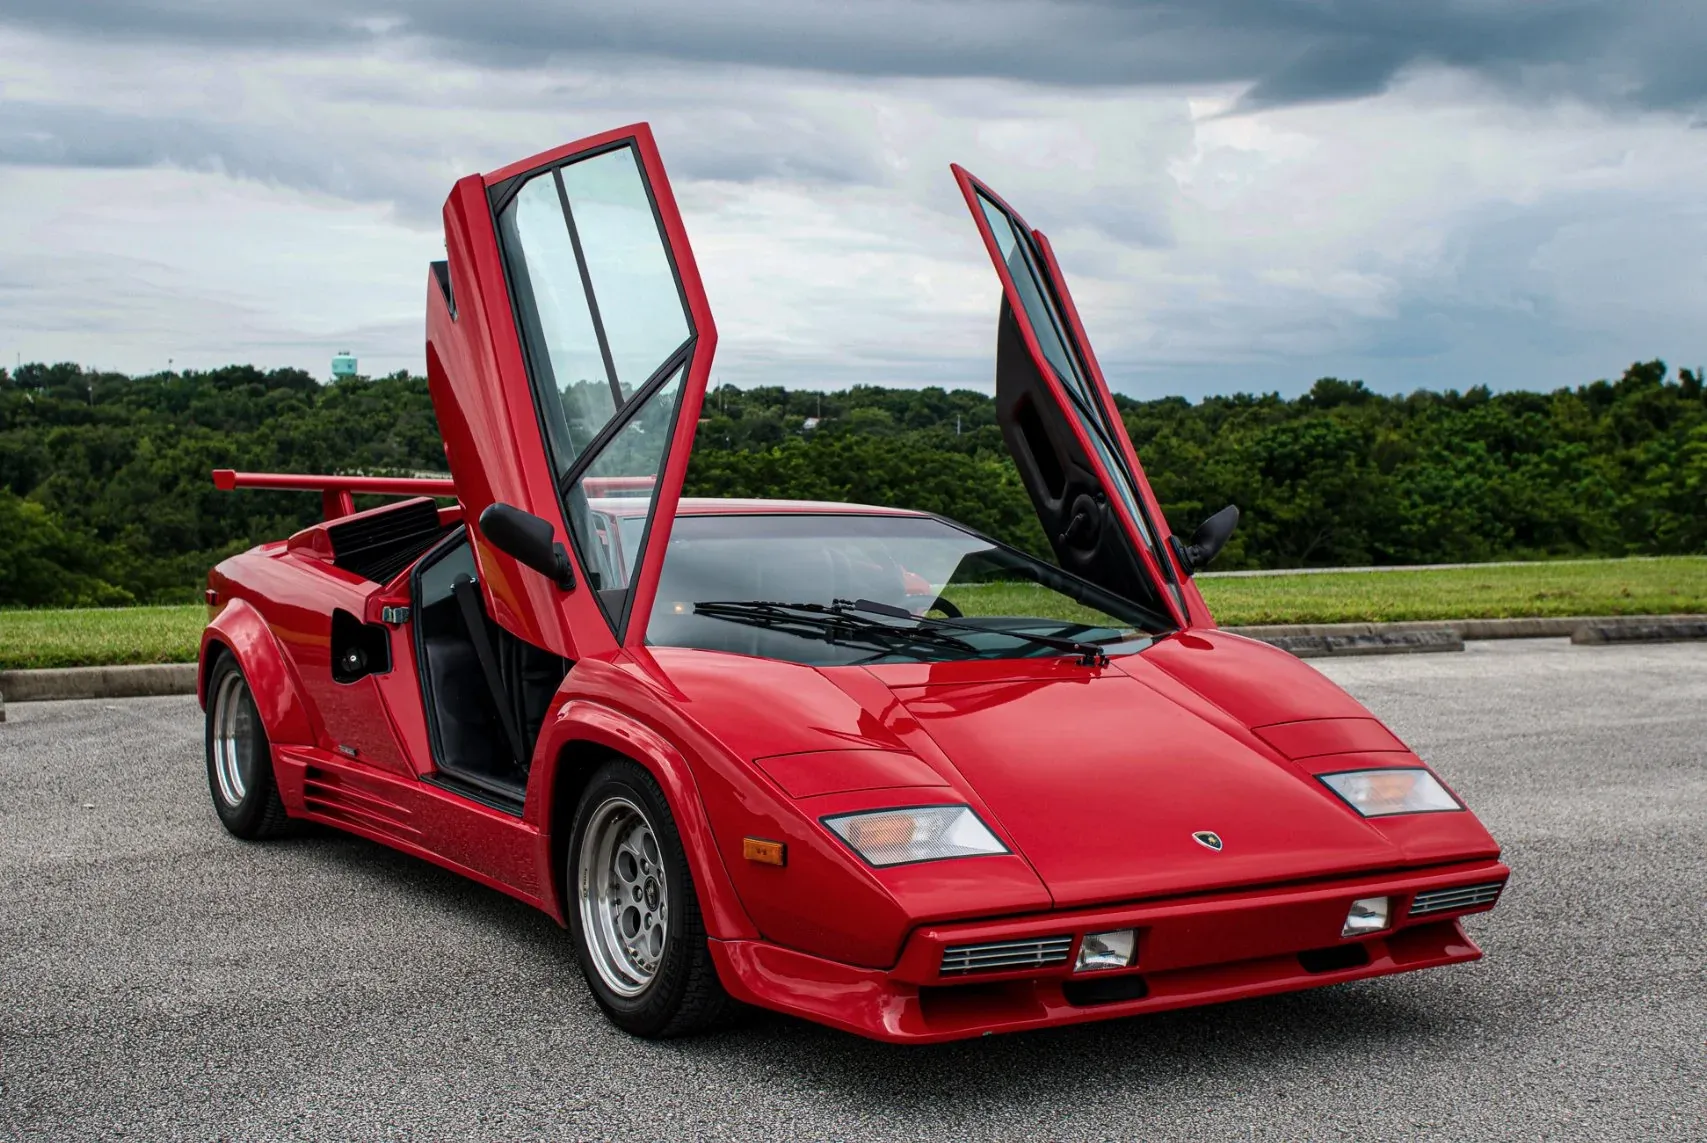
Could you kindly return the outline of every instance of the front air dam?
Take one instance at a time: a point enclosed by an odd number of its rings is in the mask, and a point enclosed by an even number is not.
[[[1420,925],[1358,943],[1367,951],[1367,964],[1312,973],[1295,953],[1143,975],[1144,994],[1134,999],[1074,1005],[1064,988],[1073,978],[1062,976],[949,985],[920,985],[897,982],[885,971],[857,968],[758,941],[709,942],[721,979],[731,995],[747,1003],[812,1020],[875,1039],[900,1043],[930,1043],[1122,1017],[1266,995],[1476,960],[1483,954],[1455,920]]]

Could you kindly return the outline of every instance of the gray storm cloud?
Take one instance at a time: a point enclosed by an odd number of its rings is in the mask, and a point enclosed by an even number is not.
[[[453,179],[616,124],[647,118],[657,132],[724,330],[719,379],[744,384],[987,384],[992,280],[943,167],[956,158],[992,180],[1052,234],[1116,386],[1147,394],[1303,387],[1322,373],[1367,377],[1376,387],[1574,384],[1651,355],[1699,356],[1697,299],[1707,293],[1707,226],[1693,191],[1707,179],[1706,23],[1695,4],[1503,0],[1205,0],[1163,3],[1012,0],[643,0],[614,4],[218,0],[0,0],[0,352],[138,368],[244,360],[320,367],[332,348],[360,346],[366,368],[419,368],[420,269],[439,247],[436,214]]]
[[[1383,91],[1404,69],[1428,64],[1460,68],[1511,90],[1541,96],[1566,95],[1609,106],[1697,109],[1707,97],[1707,21],[1692,0],[1549,0],[1315,0],[1197,0],[1193,3],[1006,0],[727,0],[630,0],[621,4],[569,4],[539,0],[417,0],[406,5],[328,0],[186,2],[182,0],[9,0],[0,6],[0,23],[109,41],[147,38],[237,46],[360,49],[411,40],[444,58],[490,66],[536,66],[562,57],[606,55],[797,69],[876,77],[1008,78],[1058,85],[1248,84],[1250,106],[1360,97]]]

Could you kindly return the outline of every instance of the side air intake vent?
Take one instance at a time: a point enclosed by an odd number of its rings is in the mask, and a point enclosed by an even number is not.
[[[418,842],[422,831],[412,824],[412,812],[407,808],[390,800],[379,786],[368,787],[355,778],[311,764],[305,768],[303,788],[304,804],[308,810],[408,843]]]
[[[944,949],[940,969],[942,976],[982,972],[1005,971],[1065,963],[1072,943],[1071,935],[978,944],[948,946]]]
[[[1417,894],[1413,900],[1408,914],[1412,917],[1429,914],[1469,909],[1493,904],[1498,898],[1504,886],[1503,882],[1432,890]]]
[[[443,534],[435,504],[431,498],[421,497],[362,513],[328,524],[326,530],[334,551],[333,565],[380,584],[389,581],[422,554]]]

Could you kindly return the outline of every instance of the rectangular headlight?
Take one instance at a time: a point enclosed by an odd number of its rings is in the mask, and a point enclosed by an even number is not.
[[[1427,769],[1420,768],[1384,768],[1318,775],[1319,779],[1366,818],[1402,814],[1462,810],[1462,806]]]
[[[1074,972],[1081,972],[1128,967],[1132,964],[1136,947],[1136,934],[1133,928],[1096,933],[1086,933],[1081,942]]]
[[[894,809],[838,815],[822,819],[824,824],[871,864],[880,867],[959,857],[1009,852],[965,804]]]

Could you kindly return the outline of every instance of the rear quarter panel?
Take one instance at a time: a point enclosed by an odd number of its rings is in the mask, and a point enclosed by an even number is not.
[[[214,593],[211,619],[203,638],[202,693],[215,644],[233,651],[245,672],[271,742],[334,749],[343,746],[357,750],[364,761],[392,771],[411,772],[394,732],[375,677],[368,676],[348,685],[331,680],[331,615],[338,608],[363,618],[369,597],[381,587],[313,556],[289,550],[283,545],[266,545],[226,560],[210,572],[209,584]],[[393,637],[392,663],[411,662],[407,640]]]

